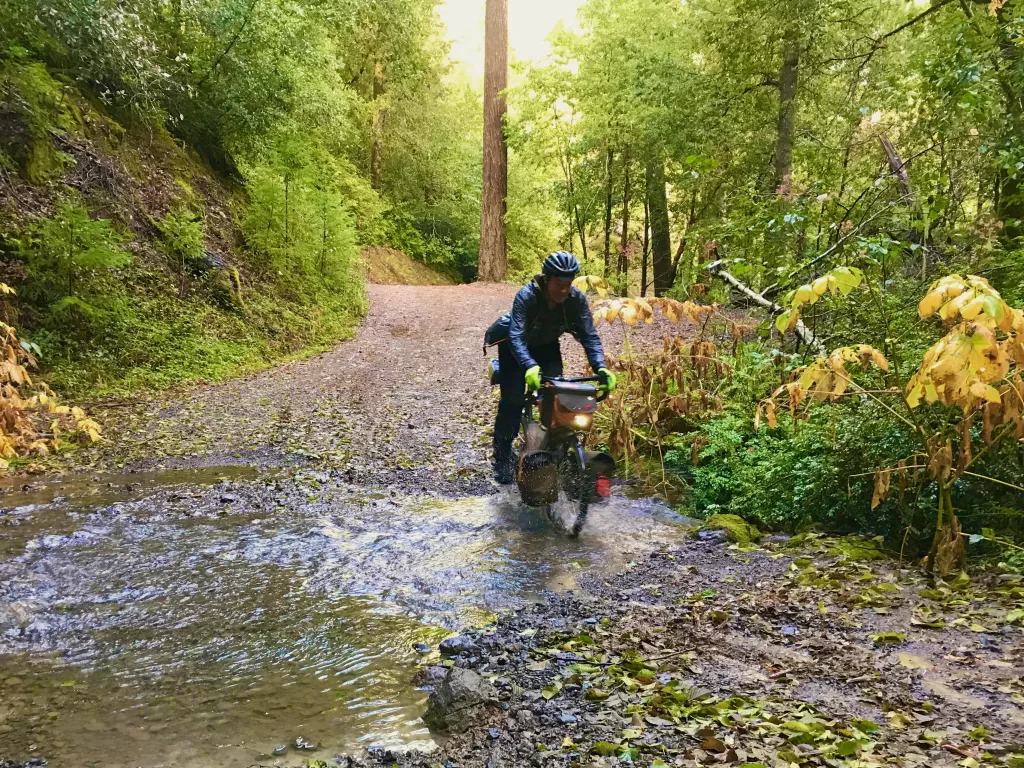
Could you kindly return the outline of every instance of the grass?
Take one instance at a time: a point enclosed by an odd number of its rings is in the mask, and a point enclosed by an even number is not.
[[[131,286],[104,304],[101,313],[78,323],[44,327],[30,337],[41,346],[43,373],[54,389],[72,397],[90,399],[105,396],[121,396],[201,381],[219,381],[320,352],[351,336],[366,308],[361,292],[320,290],[285,302],[272,286],[260,286],[239,310],[228,311],[198,298],[181,299],[163,292],[145,293]]]

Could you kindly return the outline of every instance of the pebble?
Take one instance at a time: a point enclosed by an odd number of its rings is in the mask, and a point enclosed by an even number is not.
[[[496,728],[488,728],[488,737],[492,740],[496,740],[500,738],[501,733],[500,729]]]

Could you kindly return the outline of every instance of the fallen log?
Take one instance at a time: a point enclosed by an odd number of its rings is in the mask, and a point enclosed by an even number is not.
[[[724,280],[734,288],[755,303],[770,310],[774,316],[784,311],[782,306],[766,298],[746,285],[725,269],[723,260],[718,260],[708,265],[707,269],[712,275],[716,275]],[[798,320],[794,329],[797,336],[817,355],[824,355],[826,351],[824,346],[802,320]]]

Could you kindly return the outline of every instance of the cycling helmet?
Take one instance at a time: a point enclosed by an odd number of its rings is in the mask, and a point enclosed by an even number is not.
[[[579,262],[571,253],[564,251],[557,251],[548,255],[544,261],[542,267],[542,271],[544,275],[568,279],[574,278],[579,272],[581,268]]]

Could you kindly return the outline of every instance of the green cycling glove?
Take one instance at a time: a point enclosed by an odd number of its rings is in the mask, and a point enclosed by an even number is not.
[[[600,388],[604,390],[606,394],[611,394],[614,390],[616,386],[616,376],[611,371],[606,368],[599,368],[598,375],[602,380],[600,383]]]
[[[525,380],[527,388],[531,391],[540,389],[541,385],[541,370],[540,366],[536,365],[527,369],[525,373]]]

